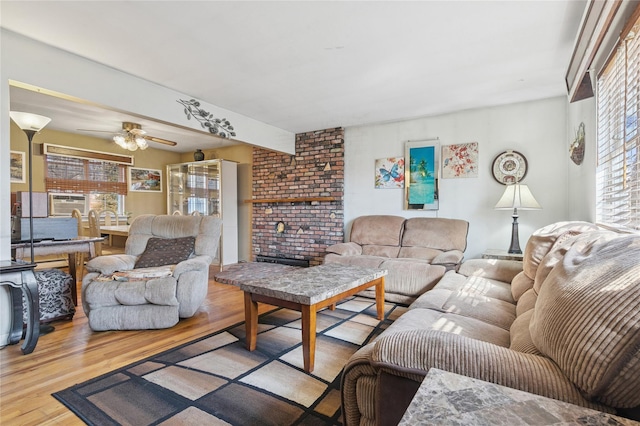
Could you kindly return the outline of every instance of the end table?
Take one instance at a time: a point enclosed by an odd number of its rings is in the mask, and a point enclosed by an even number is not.
[[[19,342],[22,335],[23,323],[22,294],[24,295],[27,302],[27,316],[26,320],[27,328],[24,342],[21,348],[23,354],[28,354],[34,351],[39,335],[39,297],[37,283],[34,273],[34,269],[37,264],[17,261],[6,261],[4,260],[0,262],[0,285],[8,285],[10,290],[12,309],[12,322],[9,340],[9,344],[15,344]]]

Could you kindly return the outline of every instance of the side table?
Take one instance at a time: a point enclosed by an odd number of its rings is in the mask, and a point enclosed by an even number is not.
[[[37,283],[34,273],[35,264],[31,263],[11,261],[4,260],[0,262],[0,285],[9,285],[12,308],[12,321],[9,340],[9,344],[15,344],[19,342],[22,335],[23,325],[23,312],[22,295],[25,295],[27,315],[26,322],[27,326],[25,339],[21,348],[23,354],[29,354],[35,349],[39,336],[39,297]]]
[[[487,249],[482,256],[483,259],[495,259],[508,260],[512,260],[523,261],[523,254],[508,253],[508,250],[492,249]]]
[[[431,368],[399,423],[400,426],[435,424],[444,426],[449,425],[490,425],[494,424],[513,425],[574,425],[578,424],[589,425],[640,425],[636,421],[564,402],[437,369]]]

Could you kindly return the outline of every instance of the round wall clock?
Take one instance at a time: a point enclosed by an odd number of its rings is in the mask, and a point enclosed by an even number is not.
[[[492,164],[492,172],[493,176],[499,183],[507,185],[521,182],[526,175],[527,171],[527,160],[521,153],[512,150],[508,150],[497,155]]]

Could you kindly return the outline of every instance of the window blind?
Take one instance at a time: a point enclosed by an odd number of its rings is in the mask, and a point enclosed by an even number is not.
[[[633,26],[620,43],[598,80],[597,91],[597,104],[598,126],[597,136],[596,207],[596,219],[599,223],[640,230],[640,138],[638,129],[640,74],[640,19],[636,19]]]
[[[89,194],[96,193],[112,193],[120,195],[127,195],[126,166],[117,163],[98,161],[52,155],[46,155],[45,160],[46,169],[45,186],[48,192],[68,192]]]

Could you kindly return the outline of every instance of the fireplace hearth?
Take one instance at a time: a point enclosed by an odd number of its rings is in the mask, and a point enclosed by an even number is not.
[[[309,267],[309,259],[299,259],[284,257],[257,255],[256,257],[256,261],[259,262],[275,263],[280,264],[292,266]]]

